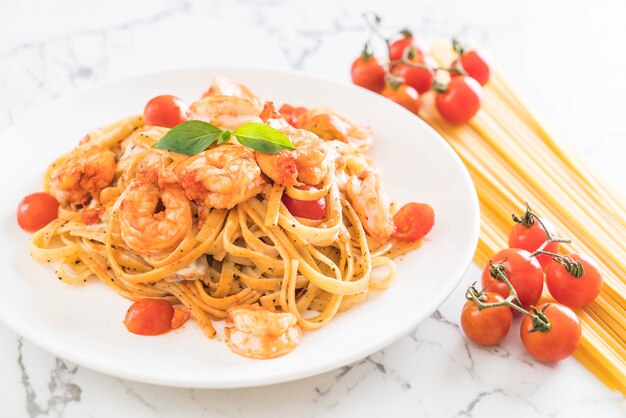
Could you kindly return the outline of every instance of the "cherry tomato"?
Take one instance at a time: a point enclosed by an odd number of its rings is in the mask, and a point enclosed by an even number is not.
[[[181,327],[190,317],[191,314],[190,310],[182,306],[174,306],[173,316],[171,322],[171,328],[174,329]]]
[[[513,317],[511,308],[506,306],[484,309],[479,311],[474,301],[468,300],[465,304],[462,310],[461,321],[461,327],[468,338],[476,344],[489,346],[497,344],[505,338],[509,331]],[[505,299],[497,293],[493,292],[486,292],[487,300],[483,301],[485,303],[492,303],[501,302]]]
[[[434,59],[428,56],[424,56],[423,58],[414,58],[411,62],[429,67],[430,69],[417,68],[402,64],[397,65],[394,69],[394,73],[403,78],[404,82],[415,89],[420,95],[430,90],[432,84],[434,80],[435,70],[437,68],[437,64]]]
[[[324,198],[321,198],[317,200],[308,201],[295,199],[284,193],[282,197],[282,201],[293,216],[314,220],[320,220],[326,215],[326,202]],[[315,190],[316,188],[312,186],[297,187],[302,190]]]
[[[365,54],[356,59],[353,63],[351,69],[351,76],[353,83],[378,93],[382,91],[385,85],[385,71],[382,65],[380,65],[376,57]]]
[[[177,97],[170,95],[162,95],[153,98],[147,103],[144,109],[144,118],[146,125],[160,126],[162,127],[171,128],[179,124],[188,120],[191,116],[191,112],[185,103]]]
[[[504,267],[506,276],[516,291],[522,305],[526,308],[537,303],[541,296],[543,288],[543,272],[539,263],[534,257],[530,257],[531,253],[525,250],[512,248],[514,249],[505,249],[496,253],[491,259],[493,265],[502,263]],[[482,273],[482,286],[485,291],[492,291],[498,293],[504,297],[508,297],[510,292],[506,284],[503,280],[493,278],[490,273],[490,264],[488,263],[485,267]]]
[[[399,211],[394,214],[393,219],[396,229],[394,236],[403,241],[414,241],[421,238],[425,235],[434,227],[435,215],[432,207],[427,204],[411,202],[403,206]]]
[[[550,264],[546,272],[546,284],[551,295],[559,302],[571,308],[578,308],[590,303],[598,296],[602,288],[603,279],[599,266],[596,261],[585,255],[572,254],[568,256],[575,262],[581,262],[583,269],[583,273],[581,277],[576,277],[567,271],[564,265],[555,261]]]
[[[171,304],[167,301],[163,299],[151,298],[146,298],[138,300],[131,305],[126,314],[124,321],[125,325],[130,332],[141,335],[159,335],[171,330],[171,325],[174,314],[174,310]]]
[[[390,59],[393,61],[399,60],[403,57],[405,50],[413,46],[414,38],[410,32],[405,30],[401,32],[401,37],[395,40],[390,44],[389,49]]]
[[[483,86],[488,82],[490,75],[490,67],[476,50],[471,50],[467,51],[464,51],[460,57],[460,66],[457,58],[451,65],[452,68],[459,68],[463,71],[470,77],[474,79]],[[459,74],[451,73],[452,78],[457,76]]]
[[[557,362],[564,359],[569,356],[575,351],[579,344],[581,336],[581,326],[578,318],[574,312],[565,306],[555,303],[538,305],[537,310],[540,311],[547,305],[548,305],[544,313],[550,322],[550,329],[546,331],[540,331],[530,332],[533,327],[532,320],[528,315],[521,322],[520,335],[523,345],[530,354],[537,359],[544,362]]]
[[[518,248],[533,252],[539,248],[547,239],[546,232],[536,218],[532,225],[526,226],[516,222],[509,235],[508,244],[510,248]],[[548,255],[537,255],[537,259],[544,269],[552,262],[552,257]],[[558,242],[552,242],[545,247],[545,251],[554,253],[558,253],[560,246]],[[556,235],[554,226],[547,220],[540,218],[552,236]]]
[[[36,232],[58,217],[59,202],[50,194],[43,192],[39,192],[28,195],[19,203],[17,211],[17,218],[18,224],[24,231],[31,232]]]
[[[437,94],[436,99],[436,107],[444,119],[453,124],[460,124],[468,122],[477,113],[480,108],[480,102],[482,94],[482,89],[477,81],[470,77],[465,76],[461,76],[450,79],[446,92]]]
[[[308,111],[303,107],[294,107],[288,104],[284,104],[280,107],[279,112],[284,119],[293,127],[299,127],[299,117]]]
[[[409,110],[416,115],[419,110],[420,106],[419,94],[414,88],[405,84],[401,84],[398,86],[394,86],[387,84],[381,94],[386,97]]]

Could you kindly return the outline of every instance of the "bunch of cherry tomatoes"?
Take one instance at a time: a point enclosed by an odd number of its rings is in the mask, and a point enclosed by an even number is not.
[[[488,82],[490,75],[490,68],[478,51],[464,48],[459,42],[453,39],[453,48],[459,56],[447,67],[439,67],[436,61],[427,54],[427,48],[419,44],[408,29],[401,30],[394,40],[384,37],[377,28],[381,18],[375,15],[372,22],[369,15],[365,15],[366,20],[371,30],[370,39],[372,34],[382,39],[387,47],[388,57],[382,62],[377,59],[370,49],[370,41],[366,42],[361,55],[352,63],[351,76],[353,83],[380,94],[401,105],[416,115],[420,108],[421,96],[432,90],[436,95],[435,103],[437,109],[443,118],[454,125],[468,122],[478,111],[481,105],[482,87]],[[446,72],[450,75],[448,83],[442,83],[437,76],[439,72]]]
[[[602,276],[597,262],[583,254],[560,254],[560,244],[572,242],[568,239],[556,237],[552,223],[539,217],[528,207],[522,218],[513,215],[514,225],[509,236],[509,247],[494,254],[482,272],[482,281],[483,290],[479,291],[472,285],[466,290],[467,301],[462,310],[461,319],[462,329],[470,340],[481,345],[495,345],[504,339],[509,332],[515,310],[524,315],[520,330],[520,337],[525,348],[536,359],[546,362],[557,362],[571,355],[579,345],[581,334],[581,326],[578,318],[572,309],[579,308],[593,301],[600,293],[602,286]],[[558,303],[539,303],[543,292],[544,280],[550,294]]]

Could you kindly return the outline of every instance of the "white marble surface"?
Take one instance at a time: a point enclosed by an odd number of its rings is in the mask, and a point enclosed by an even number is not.
[[[222,1],[157,1],[0,0],[0,129],[4,129],[29,112],[59,96],[101,80],[149,70],[211,64],[227,64],[297,69],[331,78],[348,80],[348,69],[366,34],[360,12],[374,9],[385,17],[385,28],[408,26],[432,37],[458,35],[483,45],[535,106],[541,115],[599,170],[624,192],[626,181],[623,158],[626,147],[626,129],[622,121],[626,78],[622,76],[626,55],[622,54],[626,28],[622,23],[626,12],[619,2],[557,1],[462,1],[441,0],[409,1]],[[465,286],[478,278],[478,267],[472,266],[445,305],[408,336],[363,361],[312,378],[269,387],[237,390],[188,390],[159,387],[112,378],[62,360],[27,342],[0,322],[0,417],[122,417],[367,416],[532,416],[572,417],[585,416],[617,417],[626,415],[626,399],[609,391],[573,359],[552,367],[533,362],[522,350],[514,332],[497,348],[485,349],[466,343],[457,325]]]

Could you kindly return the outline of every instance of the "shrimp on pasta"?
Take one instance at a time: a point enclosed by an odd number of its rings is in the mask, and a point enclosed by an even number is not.
[[[334,163],[328,157],[329,152],[325,142],[316,135],[306,130],[294,128],[286,124],[279,124],[279,130],[287,135],[296,149],[292,150],[285,150],[273,155],[257,152],[256,157],[261,170],[276,183],[286,186],[317,185],[328,175]]]
[[[53,164],[49,179],[49,191],[61,204],[84,205],[94,198],[98,199],[100,191],[112,181],[116,170],[115,156],[112,151],[101,146],[83,146],[79,147]]]
[[[238,204],[251,198],[258,194],[266,183],[256,162],[254,152],[248,148],[238,145],[229,145],[210,149],[180,162],[174,169],[178,179],[185,192],[186,196],[198,204],[206,207],[230,209]]]
[[[188,233],[192,224],[192,217],[190,204],[181,187],[176,184],[168,184],[159,173],[157,168],[153,167],[141,171],[138,175],[136,181],[121,195],[118,212],[122,239],[132,251],[140,255],[157,256],[170,252],[177,247]]]

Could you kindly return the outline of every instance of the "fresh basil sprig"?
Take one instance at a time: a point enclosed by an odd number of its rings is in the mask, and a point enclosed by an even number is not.
[[[286,149],[295,149],[289,138],[283,133],[274,128],[258,122],[251,122],[238,127],[235,131],[223,130],[209,123],[197,120],[191,120],[182,123],[173,128],[158,141],[154,145],[154,147],[188,155],[195,155],[205,150],[216,141],[220,144],[229,141],[232,135],[236,136],[239,143],[247,147],[263,153],[274,154]]]

